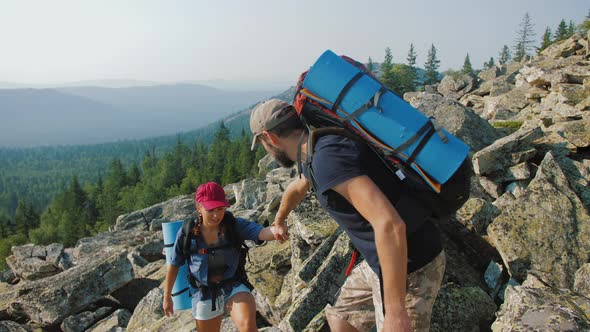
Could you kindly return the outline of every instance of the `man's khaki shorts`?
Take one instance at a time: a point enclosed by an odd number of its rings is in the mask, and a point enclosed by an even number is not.
[[[340,290],[340,295],[333,306],[328,305],[325,312],[327,316],[334,316],[348,322],[359,331],[370,331],[376,324],[378,332],[382,330],[383,320],[383,307],[379,280],[377,275],[364,260],[353,269],[351,273]],[[413,331],[429,331],[430,322],[433,305],[439,291],[444,274],[446,261],[444,251],[429,263],[420,269],[408,274],[407,281],[406,308],[411,321]]]

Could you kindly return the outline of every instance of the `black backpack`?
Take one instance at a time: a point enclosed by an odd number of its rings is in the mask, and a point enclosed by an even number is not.
[[[308,71],[302,73],[297,84],[293,104],[297,113],[309,132],[307,161],[302,161],[310,166],[312,158],[315,141],[323,135],[334,134],[345,136],[364,143],[379,156],[385,167],[391,171],[392,176],[397,176],[403,185],[403,189],[409,192],[431,209],[434,216],[441,219],[447,219],[463,205],[469,197],[471,176],[473,172],[470,160],[468,156],[451,177],[443,184],[428,184],[410,165],[425,144],[437,131],[437,126],[433,118],[414,136],[395,150],[399,151],[404,150],[403,146],[412,144],[416,141],[420,142],[412,156],[406,162],[397,157],[395,153],[389,153],[382,149],[378,137],[373,137],[353,127],[350,122],[356,114],[352,114],[350,118],[343,118],[303,92],[303,82]],[[347,57],[341,57],[362,71],[344,89],[341,93],[336,104],[340,102],[350,87],[363,75],[368,75],[376,79],[363,64]],[[299,150],[298,155],[299,172],[301,173],[301,154]],[[311,168],[309,167],[312,185],[316,186]],[[382,86],[378,93],[380,95],[389,90]],[[378,100],[377,94],[374,99]]]

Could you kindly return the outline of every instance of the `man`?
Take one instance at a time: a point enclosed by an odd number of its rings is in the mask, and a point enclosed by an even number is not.
[[[256,106],[252,111],[250,125],[254,136],[252,148],[259,142],[284,167],[293,167],[300,149],[301,160],[306,160],[307,153],[313,152],[310,164],[302,163],[303,177],[294,180],[286,189],[274,222],[279,229],[279,241],[288,237],[285,221],[288,215],[305,197],[308,190],[313,186],[320,205],[333,217],[346,233],[365,260],[355,268],[345,282],[334,305],[326,307],[326,316],[332,331],[369,331],[376,323],[378,331],[429,331],[432,307],[444,275],[445,258],[437,229],[429,220],[433,214],[415,198],[403,191],[398,178],[391,173],[365,144],[340,135],[327,135],[319,137],[313,147],[307,146],[307,130],[290,104],[276,99],[271,99]]]

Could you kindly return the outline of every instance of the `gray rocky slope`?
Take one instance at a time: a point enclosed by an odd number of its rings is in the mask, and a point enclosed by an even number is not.
[[[474,172],[470,199],[449,222],[440,223],[448,263],[444,282],[433,312],[432,331],[538,331],[553,330],[574,331],[590,329],[590,151],[590,60],[587,36],[575,35],[569,39],[553,45],[534,58],[458,78],[447,77],[437,86],[430,86],[425,92],[407,93],[404,98],[427,115],[434,115],[440,123],[471,146]],[[120,216],[111,231],[92,238],[81,239],[73,249],[59,245],[14,247],[8,261],[11,270],[0,273],[0,331],[191,331],[195,326],[187,309],[167,319],[161,308],[165,270],[161,223],[191,217],[195,213],[193,196],[180,196],[142,210]],[[327,331],[323,309],[334,297],[344,278],[343,274],[352,253],[350,241],[310,195],[289,217],[291,240],[283,244],[267,243],[252,249],[247,267],[250,279],[254,284],[260,326],[267,331]],[[279,168],[266,157],[260,162],[262,176],[226,186],[234,214],[265,224],[272,220],[285,187],[296,175],[296,170]],[[235,331],[230,319],[224,319],[223,331]]]

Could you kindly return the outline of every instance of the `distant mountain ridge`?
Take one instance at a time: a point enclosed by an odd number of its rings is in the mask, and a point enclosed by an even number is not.
[[[168,135],[200,128],[272,95],[276,93],[272,91],[227,91],[196,84],[163,85],[119,88],[87,87],[70,87],[47,89],[0,89],[0,147],[24,147],[44,145],[70,145],[103,143],[121,140]]]

